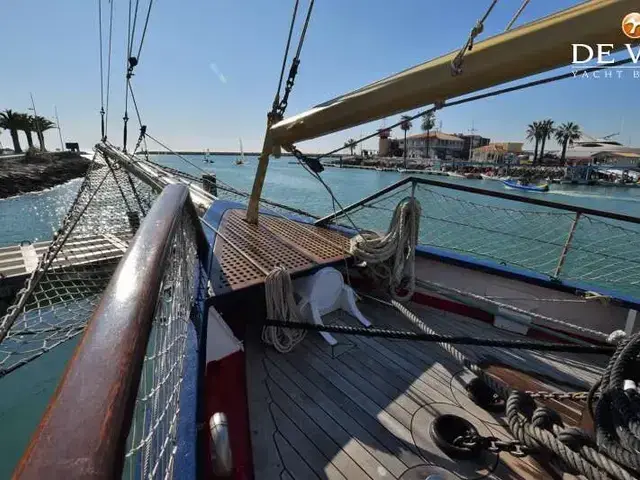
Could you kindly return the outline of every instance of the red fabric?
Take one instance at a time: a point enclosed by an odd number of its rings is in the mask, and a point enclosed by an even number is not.
[[[250,480],[254,478],[253,471],[246,384],[245,355],[242,350],[218,361],[208,363],[206,369],[205,387],[207,420],[216,412],[223,412],[227,416],[234,467],[234,471],[231,478],[235,480]],[[206,439],[202,442],[207,447],[205,478],[222,478],[214,476],[209,452],[211,443],[208,422],[205,429]]]

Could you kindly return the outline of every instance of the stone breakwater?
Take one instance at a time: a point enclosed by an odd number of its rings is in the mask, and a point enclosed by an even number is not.
[[[31,192],[39,191],[56,186],[78,177],[84,176],[91,162],[75,153],[40,153],[21,157],[4,159],[0,156],[0,198],[5,198]]]

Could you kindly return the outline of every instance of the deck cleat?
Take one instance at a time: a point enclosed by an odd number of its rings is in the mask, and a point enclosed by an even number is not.
[[[488,411],[493,412],[502,412],[505,408],[505,403],[487,383],[479,377],[475,377],[465,386],[468,396],[475,404]]]
[[[462,408],[448,403],[430,403],[421,408],[414,414],[411,425],[411,432],[414,443],[426,464],[436,465],[457,478],[469,480],[483,478],[492,473],[497,466],[499,457],[497,453],[484,448],[484,440],[490,438],[493,434],[484,423],[471,415]],[[415,478],[408,475],[406,478]],[[445,479],[451,478],[444,475]]]
[[[481,454],[481,444],[474,440],[480,437],[479,432],[470,421],[458,416],[450,414],[445,414],[437,417],[433,420],[430,426],[429,433],[432,439],[437,446],[450,457],[460,459],[469,459],[477,457]]]

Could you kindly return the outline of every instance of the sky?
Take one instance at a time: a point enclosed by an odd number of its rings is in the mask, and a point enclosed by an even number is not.
[[[294,0],[155,0],[132,85],[141,115],[149,133],[174,149],[237,150],[240,137],[247,152],[261,149],[267,114],[274,97]],[[490,0],[317,0],[304,44],[298,76],[290,98],[287,115],[298,113],[326,100],[445,53],[457,50],[464,44],[472,26],[484,14]],[[76,141],[88,149],[100,139],[100,73],[98,0],[42,0],[2,2],[3,39],[15,39],[0,48],[0,108],[24,111],[31,106],[30,93],[34,96],[37,113],[53,119],[55,105],[58,110],[64,141]],[[557,122],[577,122],[585,133],[598,137],[618,132],[621,143],[640,146],[640,116],[637,111],[640,80],[629,75],[622,79],[573,79],[439,111],[436,120],[444,132],[469,132],[471,128],[495,141],[523,141],[526,124],[549,117]],[[128,0],[113,0],[114,6],[108,133],[111,142],[121,146],[124,106]],[[343,144],[346,139],[362,137],[383,126],[381,120],[297,145],[304,152],[322,152]],[[488,19],[481,39],[502,32],[522,0],[500,0]],[[574,0],[532,0],[518,21],[519,25],[578,3]],[[106,78],[109,0],[102,0],[103,17],[104,69]],[[129,147],[138,137],[138,127],[134,110],[129,108]],[[148,0],[139,0],[140,12],[134,45],[138,46]],[[45,134],[49,149],[59,145],[57,131]],[[8,132],[1,133],[0,143],[11,146]],[[366,148],[376,148],[376,139],[364,143]],[[387,125],[397,122],[397,116],[386,118]],[[418,120],[410,133],[420,133]],[[300,0],[301,6],[306,9],[307,0]]]

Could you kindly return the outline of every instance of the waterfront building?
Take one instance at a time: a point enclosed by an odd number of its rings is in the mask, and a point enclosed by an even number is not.
[[[490,163],[501,164],[510,163],[520,155],[522,154],[523,142],[501,142],[497,143],[492,143],[473,149],[472,152],[471,161],[475,163]]]
[[[462,133],[457,133],[456,136],[463,139],[464,143],[462,149],[461,158],[467,160],[471,159],[471,153],[473,149],[485,146],[490,144],[490,138],[487,138],[480,135],[470,135]]]
[[[457,136],[437,131],[412,135],[407,137],[408,156],[415,158],[436,158],[444,160],[452,158],[462,158],[465,141],[461,138]],[[400,148],[404,148],[404,139],[399,139]],[[429,151],[427,151],[427,142],[428,146]]]

